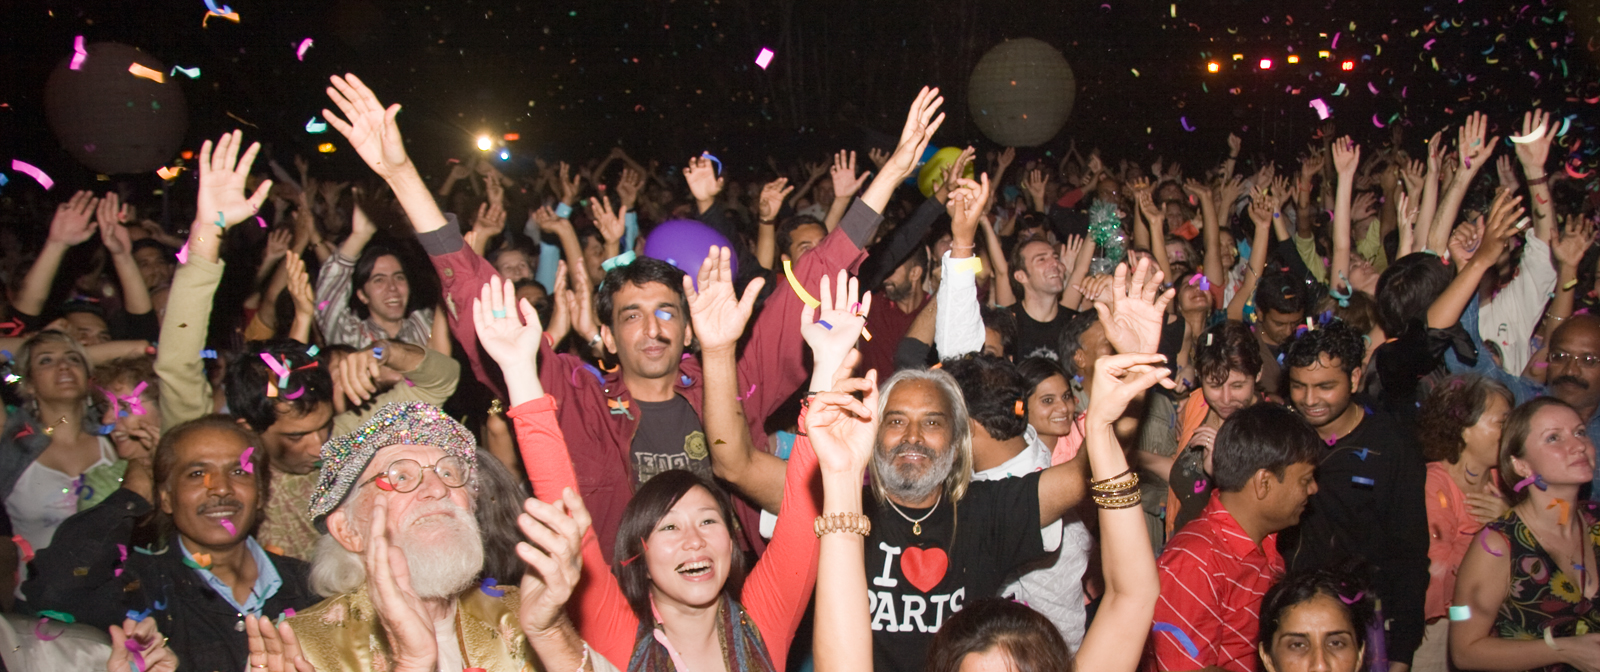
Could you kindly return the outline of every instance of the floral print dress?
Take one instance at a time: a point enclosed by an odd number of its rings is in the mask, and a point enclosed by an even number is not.
[[[1498,612],[1494,625],[1496,635],[1503,639],[1520,640],[1541,640],[1547,627],[1555,639],[1600,632],[1600,611],[1595,598],[1584,597],[1580,578],[1569,575],[1540,545],[1530,530],[1513,510],[1485,526],[1506,535],[1510,544],[1511,577],[1508,595]],[[1591,514],[1597,504],[1593,502],[1583,502],[1577,509],[1588,523],[1589,539],[1600,558],[1600,523]],[[1551,672],[1573,669],[1564,664],[1539,668]]]

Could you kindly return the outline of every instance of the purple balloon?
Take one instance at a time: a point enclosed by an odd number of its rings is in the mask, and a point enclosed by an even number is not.
[[[699,221],[683,219],[666,221],[654,228],[647,236],[643,250],[644,256],[667,262],[693,277],[697,276],[701,266],[711,247],[731,247],[728,240],[709,226]],[[733,272],[737,274],[737,256],[733,255],[730,261]]]

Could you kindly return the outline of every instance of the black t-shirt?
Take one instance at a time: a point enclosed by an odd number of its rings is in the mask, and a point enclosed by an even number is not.
[[[1079,313],[1063,307],[1058,307],[1056,317],[1049,322],[1040,322],[1030,317],[1020,301],[1009,308],[1017,324],[1017,333],[1012,353],[1017,361],[1034,354],[1039,349],[1046,349],[1053,356],[1057,353],[1059,334],[1071,319]]]
[[[872,532],[865,544],[874,647],[874,670],[881,672],[924,670],[929,644],[942,623],[971,600],[998,596],[1012,570],[1046,555],[1039,530],[1039,471],[1024,476],[993,481],[973,482],[956,507],[944,499],[932,510],[899,508],[913,520],[922,519],[920,536],[912,534],[913,525],[885,503],[880,505],[869,489],[864,495],[864,511],[872,523]]]
[[[689,470],[708,480],[712,478],[709,449],[700,419],[689,402],[676,394],[671,400],[663,402],[649,402],[634,400],[640,407],[640,422],[631,445],[632,465],[635,476],[635,486],[641,485],[662,472],[675,469]]]

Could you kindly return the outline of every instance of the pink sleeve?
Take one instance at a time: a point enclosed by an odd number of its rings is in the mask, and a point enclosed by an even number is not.
[[[631,656],[639,623],[602,554],[597,537],[592,529],[584,534],[582,545],[583,559],[582,579],[568,604],[568,610],[582,638],[609,661],[627,661]],[[522,458],[536,497],[548,502],[558,499],[564,487],[577,491],[577,480],[556,415],[556,400],[546,395],[512,408],[507,414],[512,418]]]
[[[820,474],[816,457],[807,437],[802,434],[797,437],[786,468],[785,489],[772,542],[751,573],[743,591],[743,604],[760,631],[778,671],[783,672],[792,639],[806,609],[816,582],[819,545],[812,525],[820,510]]]

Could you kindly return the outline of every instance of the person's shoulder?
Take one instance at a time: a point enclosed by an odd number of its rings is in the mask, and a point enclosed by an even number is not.
[[[1216,523],[1208,513],[1204,513],[1189,522],[1165,544],[1158,560],[1158,564],[1163,570],[1173,565],[1196,564],[1209,564],[1220,542]]]

